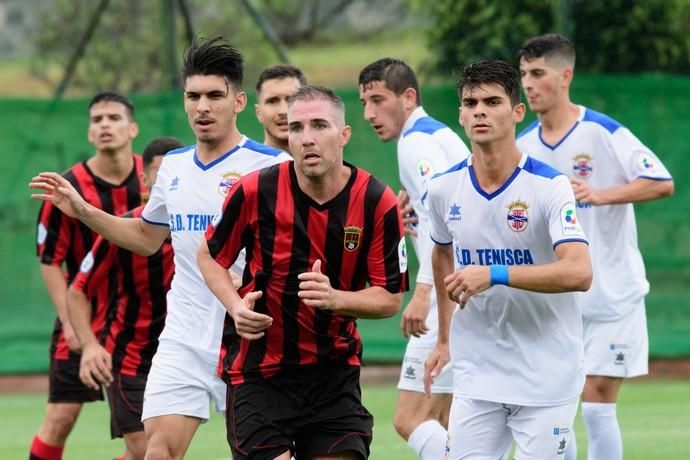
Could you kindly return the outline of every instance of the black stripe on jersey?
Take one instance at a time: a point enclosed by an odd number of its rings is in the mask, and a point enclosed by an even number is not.
[[[324,250],[323,271],[328,277],[333,289],[344,289],[340,284],[340,278],[344,247],[344,229],[346,222],[351,192],[351,187],[346,187],[337,197],[335,202],[329,209]],[[314,326],[316,337],[317,357],[320,364],[331,361],[334,347],[334,338],[329,335],[329,326],[334,316],[330,310],[316,309]],[[349,286],[343,287],[349,290]]]
[[[134,166],[132,172],[126,181],[126,189],[128,209],[134,209],[142,204],[142,191],[141,186],[138,175],[139,175],[137,168],[137,162],[135,158]]]
[[[163,329],[166,310],[166,299],[165,278],[166,270],[164,252],[165,246],[170,243],[164,242],[162,248],[152,255],[148,257],[147,262],[148,274],[148,290],[150,294],[151,312],[151,323],[148,329],[148,340],[146,346],[141,350],[142,359],[137,370],[137,376],[147,376],[150,369],[152,358],[157,349],[158,343],[158,339]]]
[[[383,247],[384,263],[386,278],[386,288],[389,292],[396,293],[400,292],[402,287],[401,282],[398,247],[400,240],[400,231],[398,223],[398,209],[396,205],[385,213],[383,225],[384,229],[383,242]]]
[[[353,279],[352,286],[363,286],[368,280],[368,258],[372,242],[372,238],[376,224],[375,217],[377,206],[385,190],[386,185],[372,177],[369,178],[366,188],[364,203],[364,228],[362,241],[357,262],[357,267]]]
[[[239,184],[227,204],[216,227],[212,238],[207,241],[210,254],[214,259],[219,254],[232,231],[236,222],[236,217],[240,215],[241,209],[245,201],[245,196],[242,184]]]
[[[274,242],[276,230],[276,211],[278,182],[280,170],[277,166],[260,170],[257,180],[257,214],[261,254],[252,256],[261,257],[261,270],[255,274],[255,289],[265,292],[272,272]],[[259,367],[264,358],[266,351],[266,334],[259,339],[251,342],[249,353],[244,363],[243,370]],[[268,309],[265,295],[255,302],[254,310],[259,313],[268,314]]]
[[[132,263],[133,255],[130,251],[122,250],[118,250],[118,260],[119,266],[124,268],[121,270],[122,282],[121,288],[124,292],[128,303],[124,306],[125,311],[122,329],[115,338],[115,344],[112,357],[113,367],[114,371],[119,371],[126,354],[127,345],[132,341],[134,334],[134,328],[130,326],[136,323],[141,305],[141,299],[137,296],[136,281],[135,279],[136,275],[132,269],[133,265]],[[114,310],[116,315],[119,304]],[[109,329],[111,323],[109,314]]]
[[[44,264],[51,264],[54,257],[57,243],[62,236],[58,234],[57,238],[47,238],[44,247],[41,259]],[[55,229],[60,230],[63,214],[57,207],[53,206],[50,212],[46,230]],[[38,220],[40,225],[41,223],[42,208]]]

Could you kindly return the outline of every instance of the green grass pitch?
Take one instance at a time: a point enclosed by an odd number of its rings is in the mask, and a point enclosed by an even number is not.
[[[626,460],[675,460],[690,458],[690,381],[659,381],[647,380],[626,382],[621,392],[618,412],[624,439],[624,455]],[[42,419],[45,394],[22,394],[18,395],[0,395],[0,418],[2,425],[0,432],[0,459],[23,459],[28,457],[28,446]],[[110,459],[124,452],[122,442],[109,440],[107,405],[103,403],[93,403],[86,406],[69,441],[64,455],[65,460]],[[394,385],[368,385],[363,387],[365,404],[375,416],[375,427],[371,458],[375,460],[415,460],[415,455],[395,433],[391,423],[396,396]],[[225,440],[224,420],[215,413],[209,422],[201,427],[194,439],[187,455],[188,459],[199,460],[229,459],[230,455]],[[586,442],[581,420],[578,416],[576,424],[580,460],[585,458]]]

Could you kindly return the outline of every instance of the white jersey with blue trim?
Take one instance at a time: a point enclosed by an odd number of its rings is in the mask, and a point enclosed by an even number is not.
[[[564,138],[555,145],[549,145],[541,138],[541,125],[537,120],[521,133],[517,142],[522,151],[554,167],[569,176],[585,180],[596,190],[623,185],[639,178],[658,180],[672,180],[670,173],[654,153],[634,136],[628,129],[609,117],[580,105],[580,115],[578,121]],[[582,311],[585,318],[602,321],[609,321],[619,319],[631,311],[649,291],[643,260],[638,247],[633,204],[622,204],[598,206],[578,203],[578,212],[585,232],[589,239],[593,266],[593,280],[591,289],[582,296]]]
[[[453,315],[450,336],[455,394],[466,398],[529,406],[546,406],[563,404],[576,399],[582,390],[584,382],[582,320],[576,293],[544,294],[497,285],[471,297],[463,310],[457,309]],[[501,188],[490,194],[482,190],[474,174],[471,157],[430,180],[427,200],[431,224],[430,236],[438,245],[452,245],[456,271],[470,265],[541,265],[557,261],[555,246],[568,242],[587,242],[576,214],[574,195],[567,178],[548,165],[523,155],[515,171]]]
[[[428,116],[422,107],[417,107],[406,120],[397,143],[397,153],[400,179],[402,186],[406,189],[418,219],[415,229],[418,236],[410,237],[419,263],[419,268],[416,279],[417,283],[424,283],[432,286],[430,308],[426,323],[429,329],[426,334],[418,338],[414,337],[410,340],[434,347],[436,342],[438,325],[436,293],[433,289],[433,275],[431,265],[431,255],[432,243],[429,237],[429,219],[428,212],[425,208],[422,199],[427,190],[428,180],[436,174],[443,171],[467,158],[470,152],[458,135],[444,124]]]
[[[165,326],[160,339],[181,342],[207,354],[211,360],[218,357],[225,313],[224,308],[207,287],[197,262],[197,253],[207,227],[220,212],[227,193],[241,177],[253,171],[292,159],[285,153],[243,137],[236,147],[211,163],[204,165],[197,157],[195,145],[171,151],[164,157],[148,202],[141,216],[148,223],[170,227],[174,252],[175,271],[168,297],[168,305]]]

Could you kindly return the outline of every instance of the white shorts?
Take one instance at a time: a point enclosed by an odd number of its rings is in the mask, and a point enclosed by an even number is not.
[[[424,364],[429,354],[433,351],[434,347],[425,346],[419,345],[417,342],[410,340],[407,345],[405,355],[402,363],[398,387],[399,390],[403,390],[424,393]],[[453,373],[450,361],[444,367],[439,375],[435,378],[430,391],[435,394],[453,394]]]
[[[633,377],[648,374],[648,339],[646,315],[643,299],[639,305],[634,308],[624,317],[613,321],[602,322],[590,320],[583,317],[585,354],[585,370],[587,375],[595,375],[613,377]]]
[[[167,415],[184,415],[199,418],[204,422],[208,420],[210,403],[214,402],[216,412],[225,412],[226,384],[218,377],[216,372],[217,362],[212,362],[207,358],[202,358],[198,353],[182,344],[169,340],[165,340],[160,342],[156,353],[153,358],[152,366],[147,379],[143,405],[142,421],[152,417]]]
[[[522,460],[562,460],[573,429],[573,423],[578,405],[578,399],[564,405],[539,407],[504,404],[480,400],[462,398],[455,395],[451,406],[448,431],[447,460],[494,460],[503,458],[515,441],[515,458]]]

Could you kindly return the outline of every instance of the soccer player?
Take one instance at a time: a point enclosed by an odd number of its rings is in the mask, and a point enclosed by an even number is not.
[[[351,137],[351,128],[345,124],[344,102],[331,91],[323,87],[305,86],[290,98],[288,113],[290,149],[295,159],[248,176],[228,195],[221,218],[207,232],[207,243],[200,247],[199,263],[208,285],[228,310],[223,344],[222,373],[228,384],[227,433],[234,459],[290,459],[291,454],[300,459],[368,459],[373,419],[361,402],[359,379],[362,346],[356,326],[356,318],[389,318],[399,310],[406,285],[406,255],[402,224],[393,191],[367,172],[343,161],[343,149]],[[232,285],[227,270],[244,247],[247,252],[247,267],[239,293]]]
[[[104,399],[101,391],[88,388],[79,379],[79,344],[67,316],[67,286],[78,273],[79,265],[96,238],[95,233],[47,201],[41,207],[38,218],[37,237],[37,250],[42,278],[57,314],[50,347],[49,396],[43,423],[33,440],[30,450],[30,459],[60,459],[67,439],[75,424],[83,403]],[[122,95],[111,92],[103,92],[95,95],[89,103],[88,114],[89,123],[87,136],[96,151],[92,157],[71,167],[64,175],[64,180],[70,183],[89,204],[111,214],[123,213],[139,205],[145,188],[141,181],[142,160],[132,152],[132,140],[139,134],[132,103]],[[91,326],[98,337],[103,327],[109,298],[116,293],[116,287],[104,282],[97,290],[91,304],[95,313]]]
[[[514,440],[517,459],[561,459],[568,440],[584,379],[581,316],[575,292],[590,288],[591,268],[586,240],[578,221],[574,196],[567,177],[518,150],[515,140],[515,125],[524,118],[525,106],[520,101],[518,71],[505,62],[493,60],[470,64],[463,69],[458,88],[461,103],[459,119],[472,144],[472,156],[429,181],[428,202],[431,223],[430,234],[434,242],[432,264],[439,305],[438,344],[426,362],[425,384],[429,386],[451,354],[455,388],[449,423],[449,458],[500,459]]]
[[[364,116],[383,142],[397,139],[397,155],[400,180],[408,196],[418,220],[412,242],[420,264],[413,297],[403,312],[400,325],[403,335],[409,339],[402,365],[398,386],[399,394],[393,423],[400,436],[404,438],[421,459],[441,459],[444,453],[452,391],[452,371],[448,365],[434,381],[431,400],[425,396],[423,382],[424,362],[436,343],[438,320],[431,262],[432,242],[429,237],[429,215],[421,201],[426,192],[428,180],[436,173],[441,172],[467,158],[469,151],[460,138],[448,127],[427,115],[422,106],[421,95],[415,72],[403,61],[384,57],[368,65],[359,74],[360,100],[364,108]]]
[[[287,100],[292,95],[302,86],[306,85],[307,81],[300,69],[289,65],[277,65],[264,69],[261,73],[256,84],[257,102],[255,106],[256,117],[264,128],[264,144],[289,153],[287,113]]]
[[[143,459],[146,448],[146,440],[141,419],[144,390],[152,358],[158,345],[158,338],[163,328],[166,311],[166,295],[169,290],[174,271],[172,247],[169,241],[164,242],[160,249],[150,257],[143,257],[111,244],[99,236],[82,263],[80,271],[68,290],[68,317],[79,339],[82,351],[80,378],[90,388],[98,389],[106,384],[111,413],[111,438],[124,437],[128,460]],[[90,326],[92,314],[89,302],[101,284],[106,283],[111,276],[116,276],[119,294],[114,314],[110,314],[104,332],[104,344],[94,335]],[[150,142],[143,152],[143,182],[149,190],[153,187],[163,157],[167,152],[183,147],[175,138],[161,137]],[[140,206],[124,215],[132,217],[140,217],[144,206]]]
[[[572,43],[563,36],[550,34],[529,39],[519,52],[521,80],[530,108],[539,118],[521,133],[518,140],[520,149],[549,164],[569,176],[577,201],[578,214],[591,246],[594,274],[592,288],[581,297],[584,326],[586,382],[582,397],[582,414],[589,438],[588,459],[616,460],[622,458],[622,440],[616,416],[616,400],[623,379],[648,373],[648,342],[644,298],[649,290],[642,258],[638,248],[633,203],[658,199],[672,194],[674,185],[670,174],[656,155],[626,128],[608,116],[571,102],[569,93],[575,67],[575,52]],[[566,458],[576,459],[576,445],[572,442]]]
[[[212,400],[217,410],[224,410],[226,385],[216,374],[225,311],[206,286],[196,260],[197,252],[207,226],[220,211],[224,198],[242,176],[252,171],[289,159],[289,155],[246,138],[237,129],[236,118],[246,105],[246,95],[242,90],[243,58],[237,50],[219,38],[193,42],[184,58],[184,107],[197,144],[167,153],[161,165],[156,183],[141,218],[126,218],[110,216],[87,204],[65,180],[53,173],[40,173],[29,185],[42,191],[31,197],[49,201],[69,214],[78,218],[116,245],[147,256],[153,254],[171,234],[174,253],[175,273],[168,297],[166,321],[147,381],[142,414],[147,440],[147,459],[178,459],[183,457],[198,426],[209,418],[209,406]]]

